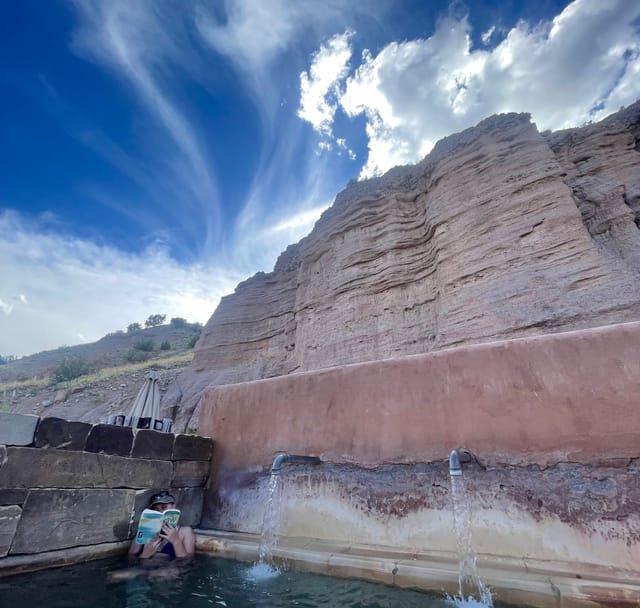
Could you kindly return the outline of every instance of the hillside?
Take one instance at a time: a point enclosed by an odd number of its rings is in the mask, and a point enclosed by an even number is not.
[[[196,324],[188,324],[182,328],[166,325],[129,332],[117,332],[106,336],[96,342],[46,351],[12,361],[0,366],[0,411],[61,417],[66,419],[96,422],[112,413],[127,413],[144,381],[145,375],[151,369],[159,370],[161,393],[165,392],[176,376],[193,359],[192,347],[202,328]],[[71,380],[56,382],[55,373],[64,360],[79,360],[86,363],[91,372]],[[151,340],[154,349],[148,353],[135,347]],[[130,362],[131,354],[150,357],[147,361]],[[159,347],[167,341],[169,349],[164,350]]]
[[[153,340],[156,352],[164,341],[168,341],[171,347],[170,351],[173,353],[186,351],[192,347],[188,343],[201,332],[201,327],[197,324],[186,324],[186,326],[177,328],[168,324],[127,332],[115,332],[107,335],[95,342],[71,346],[65,346],[52,350],[44,351],[12,361],[0,366],[0,383],[19,381],[51,374],[64,358],[78,357],[87,361],[89,365],[97,369],[112,367],[126,364],[128,354],[138,342],[145,340]]]

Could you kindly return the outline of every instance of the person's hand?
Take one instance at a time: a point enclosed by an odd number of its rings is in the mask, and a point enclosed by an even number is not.
[[[167,522],[164,522],[161,529],[160,534],[160,538],[172,543],[173,545],[179,539],[178,528],[174,526]]]
[[[141,558],[147,558],[152,557],[155,553],[159,551],[163,541],[163,539],[158,536],[152,538],[149,542],[144,545],[142,553],[140,555]]]

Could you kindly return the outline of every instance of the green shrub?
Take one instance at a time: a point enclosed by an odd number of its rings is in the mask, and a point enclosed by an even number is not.
[[[188,348],[193,348],[197,342],[200,336],[200,334],[198,334],[193,336],[192,336],[188,342],[187,345]]]
[[[141,330],[142,328],[140,323],[135,322],[130,324],[129,324],[127,328],[127,332],[130,333]]]
[[[149,352],[153,352],[155,345],[153,340],[149,338],[145,338],[137,341],[133,345],[133,349],[140,351]]]
[[[63,382],[71,380],[90,373],[93,371],[89,363],[85,359],[75,356],[77,357],[65,357],[58,367],[53,371],[54,378],[56,382]]]
[[[160,346],[160,350],[166,351],[171,350],[171,345],[169,341],[167,340],[166,340],[162,342]]]
[[[143,362],[149,360],[151,357],[151,352],[142,350],[137,350],[133,347],[128,353],[126,357],[127,361],[132,362]]]
[[[146,328],[154,327],[162,325],[165,321],[166,315],[159,314],[155,314],[149,316],[145,323]]]
[[[189,325],[186,319],[180,317],[176,317],[171,319],[169,324],[172,328],[177,329],[185,328]]]

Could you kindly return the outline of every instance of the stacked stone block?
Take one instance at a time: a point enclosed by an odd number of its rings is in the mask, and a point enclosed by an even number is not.
[[[126,541],[132,538],[141,512],[148,504],[150,496],[161,489],[170,488],[182,512],[180,524],[197,526],[201,519],[204,488],[208,478],[214,443],[208,438],[101,424],[96,425],[53,418],[0,413],[0,572],[4,565],[2,559],[70,549]]]

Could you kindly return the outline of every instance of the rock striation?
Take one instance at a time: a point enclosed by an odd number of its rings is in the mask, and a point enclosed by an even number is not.
[[[506,114],[489,117],[474,127],[441,140],[424,160],[414,166],[398,167],[379,178],[350,183],[302,241],[286,249],[270,273],[260,273],[238,285],[234,293],[224,298],[207,324],[198,343],[193,364],[182,373],[163,403],[166,410],[173,407],[178,429],[197,427],[198,400],[205,386],[234,383],[334,366],[427,352],[454,346],[595,326],[640,319],[640,101],[596,124],[557,132],[539,132],[527,114]]]

